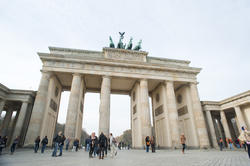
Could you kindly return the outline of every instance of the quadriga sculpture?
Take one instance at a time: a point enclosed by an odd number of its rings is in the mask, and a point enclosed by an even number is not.
[[[141,39],[136,46],[135,46],[133,50],[135,50],[139,51],[141,49],[141,45],[142,41]]]

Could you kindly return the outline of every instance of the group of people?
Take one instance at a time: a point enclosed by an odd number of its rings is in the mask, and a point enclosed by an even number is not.
[[[38,152],[40,141],[41,143],[41,147],[42,145],[41,152],[42,153],[44,153],[46,147],[48,143],[48,139],[46,135],[42,140],[41,142],[40,137],[39,135],[35,140],[34,145],[34,152],[37,153],[37,150]]]
[[[130,148],[130,144],[127,144],[122,141],[118,143],[118,149],[120,150],[125,149],[129,150]]]
[[[89,159],[99,155],[99,159],[104,159],[107,154],[108,148],[111,152],[110,154],[113,158],[117,153],[116,145],[122,146],[122,142],[118,144],[116,140],[110,132],[109,138],[102,132],[98,138],[93,131],[90,137],[85,140],[85,150],[89,152]],[[66,146],[66,150],[68,150],[71,141],[70,138],[66,138],[60,131],[53,140],[53,149],[52,156],[54,157],[58,156],[62,156],[63,147],[65,142]],[[250,131],[247,131],[246,127],[243,126],[240,135],[235,142],[236,147],[241,148],[241,144],[247,151],[250,159]],[[37,153],[39,149],[39,145],[41,144],[41,153],[45,153],[44,152],[48,143],[48,139],[46,135],[41,141],[39,135],[34,142],[34,152]],[[146,148],[146,152],[149,152],[150,145],[153,153],[155,152],[155,147],[156,145],[154,136],[150,137],[146,135],[145,142]],[[0,136],[0,156],[4,147],[6,149],[8,139],[7,135],[3,137]],[[13,154],[19,142],[19,137],[17,136],[13,141],[10,148],[11,154]],[[180,137],[180,143],[182,146],[183,155],[186,148],[186,138],[183,133]],[[75,139],[72,144],[73,146],[72,151],[77,151],[80,147],[80,139]],[[233,149],[233,143],[232,139],[225,139],[230,149]],[[219,141],[220,150],[222,151],[224,142],[221,137]],[[59,155],[56,154],[59,149]]]
[[[241,131],[242,129],[240,136],[233,141],[231,138],[226,138],[225,145],[226,143],[229,148],[229,149],[233,150],[235,148],[233,148],[234,146],[233,145],[237,146],[235,147],[237,148],[241,148],[243,147],[246,151],[250,148],[247,148],[249,143],[250,143],[250,132],[248,131],[247,131],[246,127],[242,126]],[[222,151],[224,146],[224,142],[222,138],[220,136],[219,141],[220,152],[221,151]]]
[[[8,136],[7,138],[7,136],[1,137],[0,135],[0,156],[2,154],[2,150],[7,147]],[[19,141],[19,137],[17,136],[13,141],[10,147],[10,151],[12,155],[13,154],[15,150],[17,145],[18,145]]]
[[[90,150],[89,151],[89,158],[92,158],[98,155],[99,155],[99,159],[104,159],[104,156],[107,156],[107,152],[110,147],[111,152],[110,154],[112,158],[117,154],[116,145],[116,141],[111,132],[109,137],[107,137],[102,131],[99,137],[98,138],[95,134],[95,132],[93,132],[86,143],[87,144],[86,147],[87,147],[86,151]]]
[[[150,145],[151,147],[152,153],[156,152],[155,151],[155,145],[156,145],[154,136],[151,137],[151,138],[148,136],[146,136],[145,141],[146,148],[146,152],[149,152]],[[186,140],[186,136],[185,138],[184,133],[182,133],[180,137],[180,143],[182,146],[182,151],[183,155],[186,148],[186,143],[185,145]]]
[[[149,152],[149,149],[151,145],[152,153],[156,152],[155,151],[155,139],[153,135],[151,138],[148,136],[146,136],[145,140],[146,148],[146,152]]]
[[[8,138],[6,137],[8,136],[1,137],[0,135],[0,156],[2,154],[2,150],[5,148],[6,148]]]

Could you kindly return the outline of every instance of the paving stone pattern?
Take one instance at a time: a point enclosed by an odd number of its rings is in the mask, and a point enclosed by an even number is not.
[[[88,153],[81,149],[79,152],[64,152],[62,157],[51,157],[52,150],[46,150],[45,154],[37,153],[36,154],[30,149],[18,149],[14,155],[5,154],[0,157],[0,166],[73,166],[71,165],[80,166],[100,166],[98,165],[107,166],[171,166],[250,166],[250,160],[246,152],[242,151],[225,151],[221,152],[217,150],[188,150],[185,155],[181,154],[180,150],[159,150],[155,153],[147,153],[142,150],[119,150],[117,156],[113,159],[108,156],[108,157],[103,160],[99,160],[98,158],[88,159]]]

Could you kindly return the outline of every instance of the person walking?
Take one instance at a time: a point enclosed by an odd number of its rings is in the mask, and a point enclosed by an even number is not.
[[[246,147],[247,145],[249,160],[250,158],[250,131],[248,131],[246,127],[242,126],[242,128],[240,129],[242,129],[241,133],[239,137],[239,140],[243,142],[246,142]]]
[[[183,155],[186,147],[185,141],[186,143],[186,136],[185,138],[184,133],[182,133],[180,137],[180,142],[182,145],[182,151]]]
[[[85,143],[86,149],[85,149],[88,153],[90,149],[91,136],[89,137],[87,137],[85,141]]]
[[[66,147],[66,151],[68,151],[69,146],[70,142],[70,138],[68,137],[65,141]]]
[[[34,151],[36,154],[39,148],[40,140],[40,136],[39,136],[35,139],[34,146]]]
[[[95,149],[98,144],[98,140],[96,136],[95,137],[95,133],[94,131],[91,135],[90,148],[89,154],[89,158],[93,158],[93,153]]]
[[[57,157],[57,152],[59,145],[60,142],[61,144],[62,136],[62,132],[60,131],[53,140],[54,144],[54,149],[52,153],[52,157]]]
[[[236,137],[235,144],[238,149],[241,148],[239,139],[237,138]]]
[[[245,151],[247,151],[247,146],[245,141],[241,141],[241,143]]]
[[[150,137],[148,136],[146,136],[145,140],[146,148],[146,152],[149,152],[150,142]]]
[[[102,131],[99,137],[99,159],[104,159],[104,153],[107,140],[107,139],[106,137],[103,133]]]
[[[106,135],[104,135],[105,137],[105,146],[104,147],[105,157],[107,157],[107,154],[109,143],[108,139]]]
[[[116,143],[117,143],[115,139],[112,134],[111,132],[110,135],[109,141],[111,152],[110,154],[111,158],[112,158],[117,155]]]
[[[64,142],[66,138],[63,134],[60,138],[61,138],[59,142],[59,152],[60,150],[59,156],[62,156],[63,146],[64,146]]]
[[[5,146],[3,138],[0,136],[0,156],[2,154],[2,150]]]
[[[15,151],[16,147],[16,145],[17,145],[19,141],[19,137],[17,136],[14,140],[11,146],[11,150],[10,148],[11,152],[11,155],[13,155]]]
[[[231,138],[228,139],[228,144],[231,150],[233,150],[233,142]]]
[[[224,150],[223,149],[223,140],[220,136],[219,144],[220,148],[220,151]]]
[[[152,136],[150,141],[152,152],[153,153],[155,153],[155,140],[154,136]]]
[[[48,139],[46,135],[42,140],[41,142],[42,148],[41,149],[41,153],[44,153],[44,151],[48,143]]]
[[[6,136],[3,137],[4,148],[8,147],[7,146],[8,137]]]
[[[77,152],[79,147],[79,140],[76,138],[73,143],[74,148],[72,149],[76,152]]]

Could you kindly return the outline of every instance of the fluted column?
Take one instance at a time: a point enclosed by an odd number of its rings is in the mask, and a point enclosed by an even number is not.
[[[78,110],[80,94],[80,91],[82,78],[80,74],[73,74],[72,84],[71,87],[71,91],[69,99],[68,109],[67,111],[67,115],[65,127],[65,136],[73,139],[76,137],[77,123],[76,125],[77,120]]]
[[[211,113],[210,111],[206,111],[206,115],[208,123],[210,133],[212,138],[211,137],[212,143],[214,145],[211,145],[215,148],[218,147],[217,139],[216,138],[215,129]]]
[[[140,79],[140,104],[141,108],[140,112],[142,127],[142,137],[145,138],[147,136],[152,136],[151,122],[150,117],[149,97],[148,92],[148,81],[146,79],[142,79],[141,81]]]
[[[167,81],[165,82],[166,90],[166,99],[168,115],[171,132],[172,148],[175,148],[179,146],[179,137],[180,137],[178,121],[178,114],[177,110],[176,99],[174,89],[174,85],[172,81]]]
[[[11,119],[13,112],[11,109],[8,109],[6,112],[5,117],[3,121],[1,132],[1,135],[4,136],[8,133],[7,132],[9,125],[11,121]]]
[[[99,115],[99,135],[102,131],[107,137],[109,135],[110,129],[110,102],[111,84],[111,78],[108,76],[103,76],[101,88],[100,100]]]
[[[239,124],[238,128],[240,132],[241,130],[241,128],[242,126],[247,127],[246,124],[246,123],[242,114],[241,110],[239,106],[235,106],[237,107],[234,107],[237,119],[238,119],[238,126]]]
[[[231,138],[231,136],[228,124],[225,113],[222,109],[220,112],[221,120],[223,127],[226,139],[227,138]]]
[[[17,121],[15,127],[12,138],[12,141],[17,136],[21,137],[23,126],[25,122],[26,113],[27,113],[28,104],[27,102],[23,102],[20,110],[19,113]],[[19,139],[22,140],[22,138]]]
[[[190,83],[190,87],[191,95],[193,106],[193,111],[195,118],[196,125],[198,136],[199,136],[200,148],[208,148],[209,146],[209,142],[208,135],[205,122],[204,116],[203,114],[201,105],[200,100],[196,83]]]
[[[43,122],[44,114],[47,103],[48,89],[51,76],[52,75],[51,72],[44,72],[44,70],[42,73],[42,77],[40,81],[39,87],[37,92],[36,97],[33,108],[32,113],[30,120],[28,129],[25,140],[25,145],[32,145],[33,147],[33,143],[36,137],[40,135],[42,122]]]
[[[1,115],[5,104],[5,100],[1,100],[0,103],[0,117],[1,119]]]

